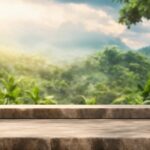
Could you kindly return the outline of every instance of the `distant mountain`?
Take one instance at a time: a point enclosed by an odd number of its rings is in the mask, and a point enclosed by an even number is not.
[[[42,54],[47,57],[56,61],[69,61],[74,59],[83,57],[101,50],[105,47],[108,46],[113,46],[111,45],[117,46],[123,51],[130,50],[130,48],[118,37],[101,32],[88,31],[79,25],[73,24],[64,24],[60,28],[55,31],[55,30],[48,33],[46,31],[35,34],[35,32],[31,32],[28,34],[30,32],[26,32],[27,34],[21,34],[18,39],[19,43],[19,47],[21,44],[21,48],[18,49],[22,49],[27,52],[36,52]]]
[[[149,46],[142,48],[137,51],[145,55],[150,56],[150,46]]]

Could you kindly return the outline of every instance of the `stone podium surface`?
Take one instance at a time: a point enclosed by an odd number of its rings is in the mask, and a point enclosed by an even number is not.
[[[76,106],[71,105],[63,106],[59,105],[51,106],[38,106],[40,105],[33,106],[28,105],[24,106],[0,106],[0,150],[150,150],[150,107],[148,106],[116,106],[104,105],[90,106],[84,105],[85,106],[74,105]]]

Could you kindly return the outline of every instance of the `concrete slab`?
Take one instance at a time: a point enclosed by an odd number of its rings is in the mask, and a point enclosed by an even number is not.
[[[83,120],[69,119],[46,119],[22,120],[23,119],[17,120],[14,119],[10,120],[2,119],[0,122],[0,150],[150,150],[150,120],[129,120],[97,119],[87,119]]]

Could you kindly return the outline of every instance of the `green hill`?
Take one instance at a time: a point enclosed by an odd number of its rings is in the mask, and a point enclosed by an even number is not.
[[[0,68],[1,66],[0,75],[0,103],[3,104],[69,104],[136,104],[142,104],[145,102],[149,102],[150,84],[149,78],[150,72],[150,59],[144,55],[140,53],[131,51],[122,51],[115,47],[108,47],[96,53],[89,56],[83,60],[79,60],[71,64],[63,66],[56,66],[51,64],[44,58],[36,56],[30,56],[25,54],[11,53],[7,53],[3,51],[0,51]]]
[[[150,56],[150,46],[149,46],[147,47],[146,47],[139,49],[139,52],[147,56]]]

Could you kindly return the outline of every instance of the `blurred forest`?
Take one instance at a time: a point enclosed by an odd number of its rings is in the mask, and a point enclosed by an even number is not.
[[[114,46],[110,46],[103,49],[96,53],[86,57],[85,59],[79,60],[71,64],[61,65],[62,66],[51,64],[51,61],[41,57],[18,53],[10,53],[0,50],[0,55],[0,104],[92,104],[150,104],[150,53],[146,53],[150,50],[149,48],[142,49],[138,51],[125,51],[118,48]]]

